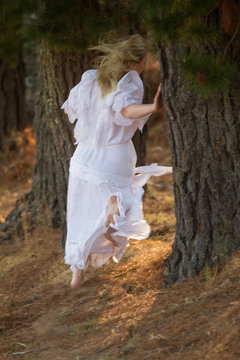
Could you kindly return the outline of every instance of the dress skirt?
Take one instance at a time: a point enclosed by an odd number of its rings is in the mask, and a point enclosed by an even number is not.
[[[135,168],[136,160],[136,153],[131,140],[126,143],[104,146],[93,144],[80,143],[71,159],[70,166],[67,202],[67,235],[65,251],[65,263],[80,269],[86,269],[89,264],[95,267],[101,267],[111,256],[116,263],[121,259],[131,238],[140,240],[148,237],[150,233],[150,227],[143,217],[142,204],[143,186],[152,175],[159,176],[171,172],[171,167],[161,167],[156,164]],[[115,224],[105,227],[109,198],[116,194],[120,215],[114,215]]]

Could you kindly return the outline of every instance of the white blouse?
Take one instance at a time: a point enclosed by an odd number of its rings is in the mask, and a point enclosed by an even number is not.
[[[109,145],[123,143],[129,141],[133,136],[138,127],[142,132],[143,127],[150,115],[137,119],[130,119],[126,118],[121,114],[121,110],[131,104],[141,104],[143,100],[143,96],[144,92],[142,80],[136,71],[132,70],[125,74],[118,83],[115,91],[107,95],[103,101],[101,98],[100,89],[97,80],[97,70],[89,70],[84,73],[80,82],[71,90],[68,98],[64,103],[61,108],[68,112],[70,122],[73,123],[77,119],[74,131],[74,135],[77,144],[81,141],[89,142],[95,145]]]

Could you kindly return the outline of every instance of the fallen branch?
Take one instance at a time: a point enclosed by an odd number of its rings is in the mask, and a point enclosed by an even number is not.
[[[19,355],[24,355],[29,353],[36,352],[44,350],[48,348],[46,345],[45,347],[44,347],[37,349],[33,349],[25,351],[19,352],[15,352],[10,355],[16,356]]]
[[[28,346],[26,344],[19,342],[14,342],[14,344],[22,346],[26,348]]]

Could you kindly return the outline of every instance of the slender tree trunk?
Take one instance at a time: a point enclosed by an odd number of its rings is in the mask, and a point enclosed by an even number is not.
[[[13,134],[17,131],[21,131],[26,125],[26,116],[25,99],[24,70],[24,65],[23,60],[20,54],[18,63],[16,68],[11,68],[2,61],[0,59],[0,151],[3,151],[4,149],[9,147],[9,140]]]
[[[182,56],[180,48],[161,46],[160,51],[160,70],[163,81],[163,99],[168,128],[172,156],[176,221],[176,235],[171,255],[168,259],[169,266],[168,270],[169,276],[163,285],[167,286],[172,282],[195,276],[206,264],[212,265],[226,260],[240,245],[240,108],[239,104],[240,92],[239,79],[235,78],[230,94],[213,97],[207,101],[200,100],[190,92],[188,87],[181,79],[178,59]],[[240,45],[239,40],[234,42],[234,46],[231,50],[231,57],[236,58],[239,54]],[[227,43],[223,39],[223,46]]]

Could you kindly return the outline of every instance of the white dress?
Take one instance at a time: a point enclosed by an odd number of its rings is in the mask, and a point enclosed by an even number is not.
[[[97,79],[97,70],[88,70],[83,75],[81,80],[71,91],[68,98],[61,107],[67,112],[70,122],[73,123],[77,119],[74,130],[77,147],[71,159],[67,199],[67,235],[65,251],[65,263],[80,269],[86,269],[89,263],[95,267],[101,266],[112,256],[114,261],[118,262],[125,250],[130,238],[141,240],[147,238],[150,232],[150,227],[144,219],[142,209],[142,196],[144,192],[142,186],[147,182],[151,175],[159,176],[171,172],[171,167],[161,167],[156,164],[135,168],[136,162],[136,152],[131,140],[137,128],[142,129],[149,116],[137,119],[127,119],[121,115],[121,110],[129,104],[141,104],[143,99],[143,84],[137,72],[133,70],[129,71],[118,83],[115,91],[107,95],[102,101]],[[109,198],[116,194],[120,215],[114,215],[115,224],[109,224],[115,231],[109,236],[108,229],[104,224],[106,219]]]

